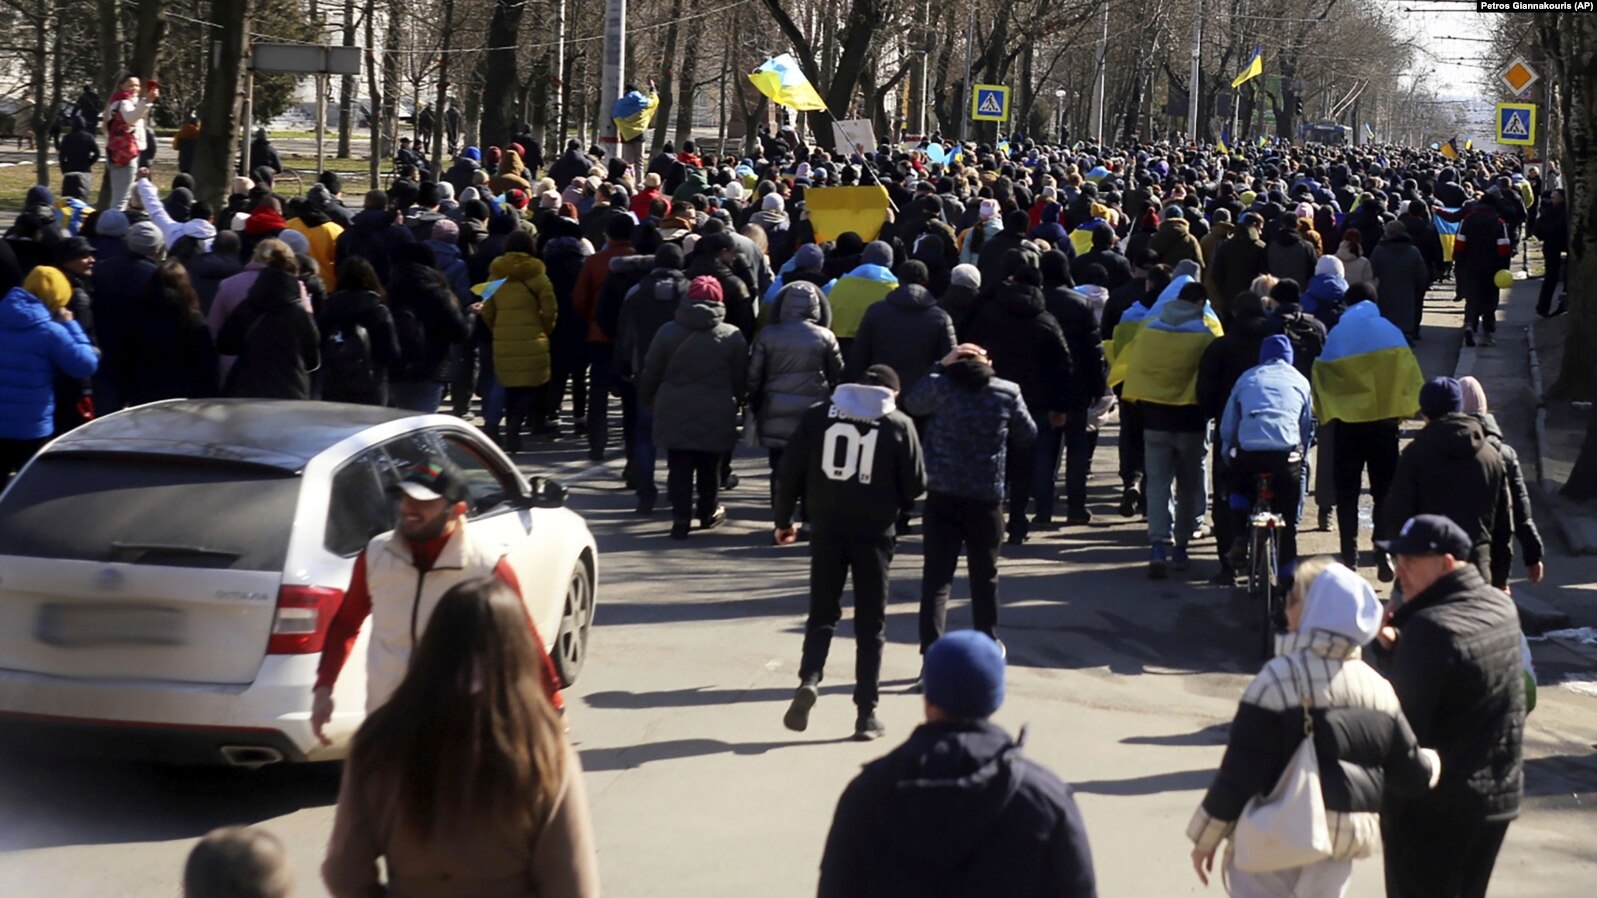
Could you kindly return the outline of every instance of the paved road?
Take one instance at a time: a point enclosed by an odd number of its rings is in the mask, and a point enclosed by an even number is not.
[[[739,458],[743,485],[730,495],[731,523],[679,546],[666,539],[667,517],[637,518],[618,480],[618,461],[594,469],[568,441],[528,455],[529,465],[574,479],[572,501],[592,522],[603,554],[601,601],[589,664],[570,702],[572,729],[587,769],[608,895],[794,898],[813,893],[816,866],[836,798],[858,767],[904,737],[921,716],[921,699],[903,692],[918,670],[914,622],[921,542],[913,536],[901,544],[890,606],[883,707],[889,738],[872,746],[852,743],[848,642],[842,642],[808,734],[784,731],[779,720],[794,685],[804,610],[805,552],[768,545],[763,457]],[[1112,514],[1114,440],[1104,440],[1092,484],[1095,525],[1050,535],[1004,555],[1002,627],[1012,662],[1009,699],[996,721],[1013,730],[1028,727],[1027,751],[1074,783],[1088,823],[1104,896],[1205,894],[1191,873],[1183,828],[1216,767],[1238,694],[1256,667],[1248,608],[1203,581],[1214,569],[1212,541],[1199,544],[1201,560],[1188,582],[1151,583],[1144,578],[1145,546],[1140,526]],[[0,895],[84,898],[171,896],[191,840],[221,823],[261,823],[286,839],[305,897],[324,895],[316,875],[336,796],[337,770],[177,771],[107,765],[0,760]],[[1550,687],[1528,728],[1527,813],[1510,830],[1493,896],[1589,896],[1596,872],[1597,718],[1591,698]],[[1457,306],[1435,306],[1423,348],[1428,371],[1452,369]],[[1381,895],[1379,859],[1358,864],[1352,896]],[[1328,535],[1308,534],[1308,551],[1330,550]],[[957,602],[950,625],[969,626],[968,608]]]

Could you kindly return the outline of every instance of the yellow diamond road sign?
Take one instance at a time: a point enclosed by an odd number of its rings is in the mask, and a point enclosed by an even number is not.
[[[1518,96],[1523,96],[1528,90],[1539,78],[1539,74],[1527,63],[1521,57],[1515,57],[1505,68],[1498,73],[1499,80]]]

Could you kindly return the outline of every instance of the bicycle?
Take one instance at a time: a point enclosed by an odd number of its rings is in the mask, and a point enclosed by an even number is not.
[[[1287,525],[1285,519],[1270,508],[1274,499],[1271,472],[1260,472],[1257,476],[1256,498],[1249,516],[1246,542],[1247,554],[1243,568],[1246,572],[1245,590],[1249,600],[1257,602],[1262,614],[1260,625],[1260,646],[1262,658],[1267,661],[1275,655],[1275,643],[1282,603],[1277,588],[1279,531]]]

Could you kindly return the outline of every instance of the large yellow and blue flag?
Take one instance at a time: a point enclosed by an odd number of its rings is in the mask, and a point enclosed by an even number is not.
[[[649,129],[659,104],[658,94],[651,90],[647,95],[634,89],[618,99],[612,109],[612,117],[616,125],[618,134],[621,140],[628,141],[638,138]]]
[[[1152,315],[1151,309],[1127,353],[1127,371],[1122,390],[1123,398],[1128,401],[1145,402],[1176,406],[1197,404],[1196,385],[1198,368],[1203,353],[1216,338],[1200,312],[1187,315]]]
[[[1112,386],[1118,386],[1126,380],[1131,364],[1131,349],[1145,324],[1156,319],[1187,283],[1193,282],[1194,278],[1186,273],[1174,278],[1150,307],[1134,301],[1122,316],[1105,348],[1110,367],[1108,382]],[[1223,327],[1211,304],[1205,301],[1203,308],[1202,323],[1214,337],[1223,336]]]
[[[1433,210],[1433,223],[1437,232],[1444,262],[1453,262],[1453,254],[1456,241],[1464,215],[1462,208],[1444,208]]]
[[[879,185],[809,188],[805,193],[805,206],[817,241],[835,240],[844,232],[854,232],[867,242],[875,240],[886,222],[890,205],[890,198],[885,188]]]
[[[1413,352],[1399,328],[1381,315],[1375,303],[1365,300],[1347,309],[1327,338],[1325,347],[1311,369],[1315,415],[1322,422],[1336,420],[1358,423],[1411,417],[1417,410],[1423,376]]]
[[[775,103],[804,111],[818,111],[828,109],[825,102],[805,75],[798,61],[790,54],[781,54],[769,59],[749,75],[750,80],[761,93]]]
[[[1236,76],[1231,84],[1232,89],[1238,88],[1244,83],[1262,74],[1262,48],[1257,45],[1249,61],[1242,71]]]

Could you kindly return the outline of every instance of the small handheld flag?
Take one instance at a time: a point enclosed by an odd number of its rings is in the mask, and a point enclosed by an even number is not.
[[[749,79],[760,92],[775,103],[803,111],[819,111],[828,109],[826,104],[803,72],[797,60],[790,54],[781,54],[768,60],[749,75]]]
[[[1243,71],[1236,76],[1230,85],[1233,89],[1238,88],[1248,81],[1262,74],[1262,48],[1256,46],[1252,56]]]

